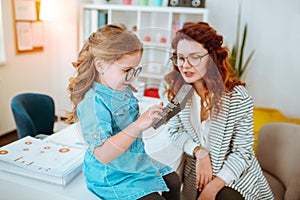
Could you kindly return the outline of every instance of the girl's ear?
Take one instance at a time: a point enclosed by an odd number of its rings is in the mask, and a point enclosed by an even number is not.
[[[94,63],[95,65],[96,70],[101,74],[103,74],[107,67],[107,63],[106,65],[102,60],[96,58]]]

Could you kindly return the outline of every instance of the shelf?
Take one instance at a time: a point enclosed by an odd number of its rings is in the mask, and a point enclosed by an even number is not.
[[[161,83],[167,71],[171,69],[167,68],[170,64],[170,58],[172,51],[171,44],[172,38],[176,30],[180,29],[186,21],[207,21],[208,15],[208,10],[205,8],[170,7],[157,7],[132,5],[92,4],[84,4],[80,6],[79,44],[81,48],[89,35],[103,25],[113,23],[122,23],[126,25],[128,29],[134,32],[144,44],[144,51],[141,63],[143,66],[143,70],[137,79],[142,82],[146,83]]]
[[[144,45],[144,47],[152,47],[158,49],[163,49],[170,48],[170,45],[167,43],[154,42],[150,42],[142,41]]]
[[[160,74],[156,74],[144,73],[140,73],[139,77],[144,78],[159,79],[160,79],[160,80],[164,78],[164,76]]]
[[[102,9],[113,10],[128,11],[151,12],[164,12],[179,13],[200,14],[206,15],[208,14],[208,10],[205,8],[198,8],[178,7],[162,7],[148,6],[128,5],[109,4],[105,4],[99,5],[101,4],[85,4],[80,7],[83,9],[85,8],[90,9]]]

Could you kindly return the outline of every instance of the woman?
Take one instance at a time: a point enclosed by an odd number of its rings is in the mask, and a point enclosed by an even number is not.
[[[183,172],[183,195],[189,200],[197,199],[248,199],[273,199],[271,190],[254,155],[253,146],[253,101],[242,82],[237,78],[234,71],[228,62],[228,52],[226,48],[222,47],[223,37],[217,34],[215,30],[206,23],[202,22],[194,23],[189,22],[185,24],[181,30],[177,31],[171,47],[175,50],[172,57],[173,69],[165,78],[169,86],[167,92],[169,100],[172,101],[177,92],[183,84],[191,84],[194,88],[194,93],[188,101],[186,107],[168,122],[168,132],[175,145],[185,152],[185,160]]]

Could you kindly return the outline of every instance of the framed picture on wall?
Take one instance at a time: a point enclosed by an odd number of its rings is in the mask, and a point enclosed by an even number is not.
[[[44,42],[43,39],[44,35],[44,31],[43,22],[39,18],[40,0],[12,0],[13,16],[13,20],[15,32],[15,36],[16,52],[18,54],[34,52],[43,51]]]

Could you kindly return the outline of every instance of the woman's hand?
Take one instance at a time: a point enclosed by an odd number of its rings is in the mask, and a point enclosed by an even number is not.
[[[210,157],[205,149],[201,148],[203,149],[198,150],[195,155],[196,157],[196,187],[200,190],[198,191],[202,191],[208,183],[212,181],[213,176],[212,171],[212,167]]]
[[[159,116],[159,113],[163,112],[163,104],[161,101],[161,103],[157,105],[153,105],[150,107],[143,113],[140,116],[135,122],[138,127],[139,125],[139,127],[142,131],[148,129],[151,125],[153,123],[154,119],[158,118],[158,119],[162,118],[160,114]]]
[[[207,184],[205,188],[201,191],[200,195],[197,200],[215,200],[216,197],[218,193],[226,184],[221,178],[217,177],[215,177],[212,181]]]
[[[215,200],[217,193],[217,192],[213,186],[213,184],[211,184],[211,182],[201,191],[200,195],[197,200]]]

